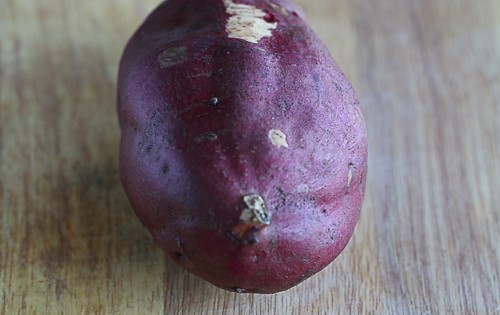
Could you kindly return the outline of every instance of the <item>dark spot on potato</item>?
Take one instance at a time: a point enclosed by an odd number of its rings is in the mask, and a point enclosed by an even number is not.
[[[220,103],[220,99],[217,97],[213,97],[208,101],[208,105],[211,107],[217,107]]]
[[[189,257],[185,254],[184,247],[185,246],[183,242],[181,240],[177,240],[176,243],[176,245],[172,250],[168,251],[171,257],[173,257],[176,261],[180,262],[184,262],[189,260]]]
[[[257,244],[259,240],[257,240],[259,239],[255,237],[251,239],[248,241],[248,242],[249,245],[253,245]]]
[[[271,208],[276,211],[280,209],[281,207],[285,206],[286,202],[286,195],[284,191],[280,188],[277,188],[275,193],[273,197],[270,201],[270,208]]]
[[[247,239],[249,245],[253,245],[257,244],[259,240],[258,239],[256,235],[260,229],[259,227],[255,226],[251,228],[248,234]]]
[[[337,226],[335,223],[333,228],[328,228],[328,231],[331,241],[335,241],[335,240],[337,237]]]
[[[168,173],[169,169],[169,166],[168,165],[164,165],[161,169],[161,173],[164,174]]]
[[[245,292],[245,289],[240,288],[236,287],[234,287],[233,290],[237,293],[241,293]]]
[[[279,204],[277,206],[278,208],[285,205],[286,203],[286,195],[282,189],[278,188],[277,191],[277,196],[279,200]]]
[[[278,104],[278,106],[280,110],[280,111],[284,112],[288,111],[291,107],[291,104],[288,102],[284,100],[280,100]]]
[[[277,18],[276,17],[273,13],[269,12],[266,12],[266,15],[264,16],[264,20],[269,23],[274,23],[278,22]]]
[[[237,224],[231,231],[227,233],[228,238],[234,243],[236,244],[245,246],[250,245],[256,245],[259,241],[257,234],[262,229],[258,226],[247,224]]]
[[[218,139],[218,135],[217,134],[212,132],[208,132],[196,138],[195,141],[197,143],[209,142],[213,142],[217,140]]]
[[[341,93],[343,93],[343,89],[342,88],[339,84],[340,83],[334,82],[332,83],[334,84],[337,91]]]
[[[236,244],[239,244],[240,243],[239,238],[235,233],[234,231],[228,231],[226,235],[231,241],[232,242]]]
[[[284,30],[283,31],[283,36],[293,42],[300,42],[305,40],[304,35],[305,35],[303,31],[300,27],[296,27],[292,26]]]

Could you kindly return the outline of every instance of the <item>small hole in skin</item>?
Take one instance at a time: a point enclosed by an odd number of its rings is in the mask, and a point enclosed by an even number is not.
[[[213,97],[208,101],[208,105],[211,107],[217,107],[220,103],[220,99],[217,97]]]

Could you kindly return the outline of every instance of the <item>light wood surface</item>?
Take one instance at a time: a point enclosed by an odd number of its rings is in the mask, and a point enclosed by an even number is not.
[[[301,0],[313,28],[326,43],[360,95],[369,134],[370,154],[366,201],[354,237],[343,254],[325,270],[295,288],[276,295],[243,295],[222,291],[185,272],[166,258],[133,214],[116,176],[119,132],[115,110],[116,68],[125,42],[149,11],[159,3],[152,0],[42,0],[0,0],[0,315],[25,314],[500,314],[500,1],[415,0]]]

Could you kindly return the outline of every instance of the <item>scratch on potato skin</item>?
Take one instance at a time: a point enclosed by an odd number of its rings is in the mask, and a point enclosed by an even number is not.
[[[229,38],[241,39],[252,43],[257,44],[262,38],[272,36],[272,31],[278,26],[276,21],[267,22],[266,18],[267,14],[255,6],[243,4],[237,4],[231,0],[224,0],[227,14],[230,16],[226,25],[226,31]]]
[[[187,51],[186,47],[173,47],[175,48],[170,48],[161,52],[158,56],[158,61],[160,65],[161,68],[168,68],[174,66],[183,62],[187,57]]]

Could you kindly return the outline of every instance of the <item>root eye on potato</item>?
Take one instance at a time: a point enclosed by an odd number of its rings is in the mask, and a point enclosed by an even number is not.
[[[118,86],[118,113],[122,132],[120,147],[120,174],[124,189],[139,218],[150,231],[159,245],[183,267],[219,287],[235,292],[272,293],[288,289],[321,270],[337,257],[348,243],[358,219],[364,195],[367,167],[367,146],[364,122],[355,93],[326,48],[302,19],[303,14],[298,7],[287,0],[168,0],[153,12],[129,41],[121,59]]]
[[[217,97],[214,97],[210,99],[208,103],[211,107],[215,107],[219,105],[220,101]]]

